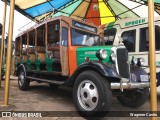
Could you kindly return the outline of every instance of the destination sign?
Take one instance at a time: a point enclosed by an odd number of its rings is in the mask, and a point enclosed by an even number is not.
[[[125,23],[125,25],[126,27],[131,26],[137,25],[140,24],[145,23],[145,19],[141,19],[139,20],[135,20],[128,22]]]
[[[97,28],[95,27],[90,26],[79,22],[73,20],[72,23],[73,26],[83,29],[93,32],[97,33],[95,32],[97,32]]]

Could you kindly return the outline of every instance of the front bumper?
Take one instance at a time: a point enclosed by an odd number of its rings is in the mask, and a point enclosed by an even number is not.
[[[141,82],[143,83],[137,82],[139,83],[111,83],[111,89],[122,89],[120,90],[125,89],[129,89],[142,88],[150,87],[150,82]]]
[[[119,81],[121,82],[116,83],[118,82],[114,83],[111,83],[111,89],[121,89],[119,90],[123,91],[123,89],[132,89],[139,88],[139,89],[143,88],[150,87],[150,82],[149,81],[143,82],[131,82],[129,79],[123,78]]]

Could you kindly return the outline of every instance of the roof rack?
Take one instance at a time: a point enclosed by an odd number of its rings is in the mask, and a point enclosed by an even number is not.
[[[32,21],[30,22],[18,29],[18,35],[19,35],[23,32],[28,30],[28,29],[32,28],[38,24],[33,21]]]

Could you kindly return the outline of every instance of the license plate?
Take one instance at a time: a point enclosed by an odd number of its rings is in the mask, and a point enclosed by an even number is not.
[[[149,76],[147,75],[140,75],[141,82],[148,82],[149,80]]]

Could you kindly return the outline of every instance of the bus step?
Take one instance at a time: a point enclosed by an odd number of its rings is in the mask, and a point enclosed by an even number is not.
[[[41,82],[52,83],[61,85],[65,83],[65,81],[61,81],[53,80],[44,79],[32,77],[27,77],[26,75],[26,79],[28,79]]]
[[[42,70],[40,71],[33,70],[29,71],[26,71],[32,73],[33,72],[34,73],[45,74],[49,74],[58,75],[62,75],[62,73],[57,71],[47,72],[49,71]]]

